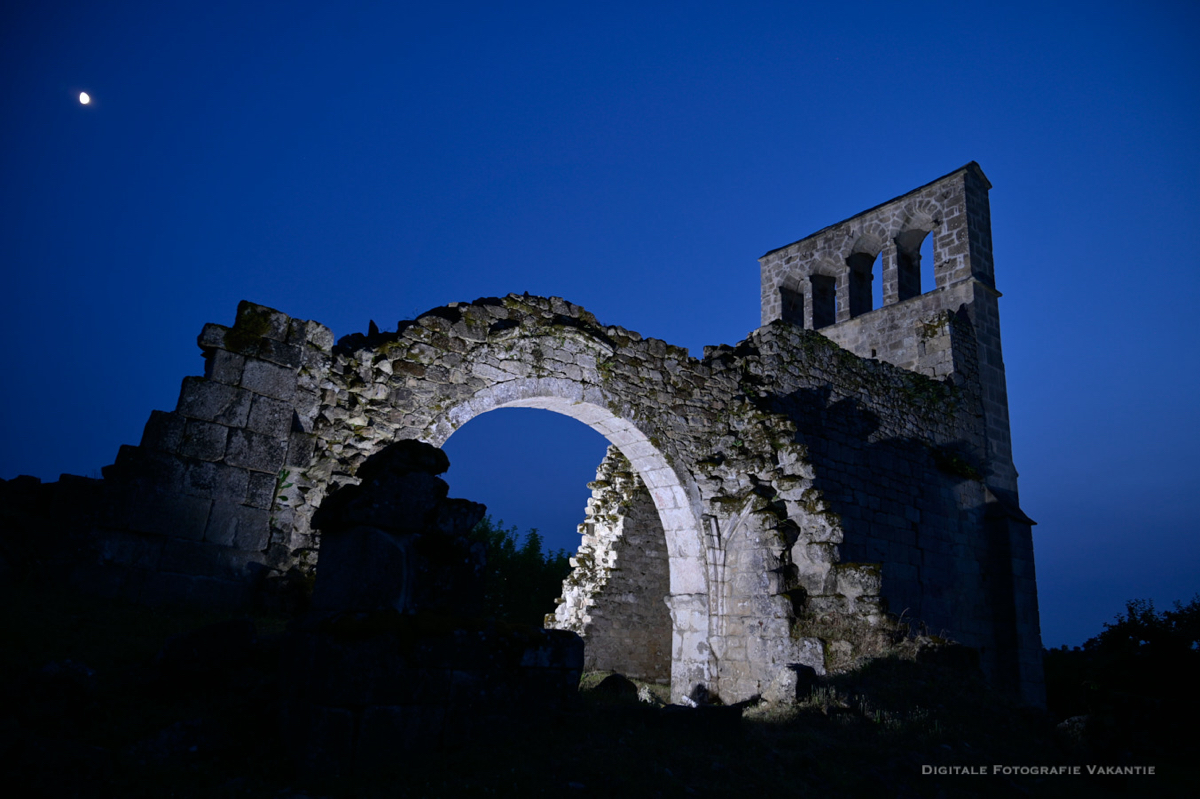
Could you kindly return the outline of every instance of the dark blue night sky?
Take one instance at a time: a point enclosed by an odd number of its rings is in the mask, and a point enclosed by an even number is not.
[[[151,409],[173,409],[182,378],[203,368],[194,340],[205,322],[231,323],[238,300],[247,299],[328,324],[338,336],[394,323],[446,302],[517,292],[562,296],[615,323],[699,352],[704,344],[736,343],[759,324],[757,256],[978,160],[993,183],[992,216],[1016,461],[1024,510],[1034,519],[1045,644],[1080,644],[1136,596],[1167,604],[1200,592],[1198,365],[1200,170],[1200,7],[1193,2],[971,3],[417,3],[17,2],[0,16],[0,266],[0,331],[0,477],[98,473],[124,443],[136,443]],[[508,524],[540,528],[553,546],[571,547],[603,440],[581,424],[546,412],[510,410],[477,418],[448,441],[453,493],[484,502]]]

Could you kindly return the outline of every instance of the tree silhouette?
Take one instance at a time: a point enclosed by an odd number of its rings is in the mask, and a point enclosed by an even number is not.
[[[503,521],[495,522],[489,514],[475,526],[471,537],[487,544],[487,560],[485,594],[488,614],[499,620],[542,627],[545,614],[553,612],[556,599],[561,595],[562,582],[571,570],[567,552],[562,550],[543,553],[544,540],[536,528],[528,530],[522,541],[515,526],[505,528]]]
[[[1104,626],[1104,630],[1080,647],[1047,650],[1045,659],[1048,709],[1059,718],[1087,714],[1092,744],[1100,751],[1121,749],[1157,751],[1174,748],[1193,738],[1189,730],[1200,707],[1200,688],[1195,677],[1200,671],[1200,595],[1185,605],[1177,601],[1171,610],[1157,611],[1150,600],[1129,600],[1125,611]]]

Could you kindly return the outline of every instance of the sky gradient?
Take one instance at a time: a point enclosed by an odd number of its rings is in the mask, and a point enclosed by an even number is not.
[[[349,3],[18,3],[7,5],[0,28],[0,270],[0,334],[0,476],[98,475],[123,443],[136,443],[151,409],[174,409],[182,377],[203,370],[195,340],[206,321],[231,325],[238,300],[247,299],[326,324],[338,335],[394,325],[436,305],[511,292],[561,296],[616,324],[686,347],[738,342],[759,324],[758,256],[977,160],[992,182],[992,222],[1016,465],[1023,508],[1033,519],[1044,639],[1047,646],[1082,643],[1133,598],[1186,601],[1200,590],[1198,347],[1200,176],[1200,6],[1192,2],[963,4],[824,3]],[[539,528],[553,546],[570,547],[604,440],[577,422],[545,412],[511,410],[478,417],[449,440],[451,493],[484,502],[507,524]]]

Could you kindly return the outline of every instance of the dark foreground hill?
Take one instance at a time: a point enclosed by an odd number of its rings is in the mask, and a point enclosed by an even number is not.
[[[277,688],[280,642],[289,619],[281,615],[234,618],[160,610],[86,598],[28,580],[5,584],[0,622],[0,758],[9,787],[25,784],[22,795],[154,797],[438,797],[442,796],[715,797],[1189,796],[1197,777],[1185,756],[1191,744],[1138,746],[1125,736],[1089,737],[1081,722],[1065,725],[1044,712],[1018,708],[990,691],[964,666],[892,659],[825,681],[798,707],[751,706],[744,709],[662,707],[663,689],[645,686],[643,699],[597,689],[598,675],[585,675],[578,703],[540,728],[450,746],[433,754],[397,751],[371,773],[336,779],[302,776],[303,769],[282,746]]]

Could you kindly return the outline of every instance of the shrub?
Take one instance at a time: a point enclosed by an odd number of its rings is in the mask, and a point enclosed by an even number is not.
[[[489,514],[472,531],[471,537],[488,545],[485,596],[490,615],[499,620],[541,627],[546,614],[553,612],[555,601],[561,594],[563,581],[571,570],[566,550],[542,552],[544,540],[536,528],[529,530],[521,541],[516,527],[504,528],[503,521],[495,522]]]

